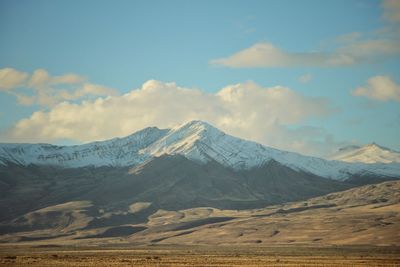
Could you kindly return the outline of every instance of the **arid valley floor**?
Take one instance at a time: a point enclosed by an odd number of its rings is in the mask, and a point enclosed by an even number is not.
[[[210,246],[165,246],[108,248],[84,247],[80,248],[64,247],[1,247],[0,266],[400,266],[400,247],[374,247],[370,246],[356,247],[326,247],[286,246],[281,247],[247,246],[220,246],[216,247]]]
[[[369,185],[303,201],[267,207],[263,209],[237,211],[200,208],[177,211],[161,211],[151,216],[146,224],[130,225],[89,229],[72,229],[56,226],[42,230],[11,233],[2,235],[0,239],[0,266],[400,266],[400,246],[399,211],[400,181],[393,181],[374,185]],[[72,214],[75,220],[67,220],[69,225],[81,225],[86,217]],[[48,215],[54,209],[46,209],[29,220],[33,222]],[[126,229],[140,229],[136,233],[125,232]],[[73,203],[60,208],[75,207]]]

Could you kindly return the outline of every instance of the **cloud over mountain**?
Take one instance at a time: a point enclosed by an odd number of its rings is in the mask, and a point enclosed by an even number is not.
[[[268,145],[310,154],[317,146],[330,141],[329,136],[321,129],[310,127],[294,128],[297,124],[309,118],[329,115],[332,111],[329,101],[325,98],[309,97],[298,93],[288,88],[280,86],[266,88],[252,82],[232,85],[227,86],[215,93],[206,93],[200,90],[181,87],[174,83],[151,80],[144,83],[141,88],[133,90],[126,94],[84,101],[80,103],[63,102],[46,111],[36,111],[28,118],[18,121],[14,127],[7,132],[7,140],[26,141],[43,141],[69,139],[85,142],[95,140],[102,140],[118,136],[124,136],[151,125],[162,127],[170,127],[190,120],[197,119],[208,121],[227,132],[241,137],[255,140]]]

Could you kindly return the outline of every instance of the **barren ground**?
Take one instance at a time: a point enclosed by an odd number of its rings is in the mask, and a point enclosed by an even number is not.
[[[322,247],[287,246],[283,247],[216,246],[212,247],[186,246],[178,247],[159,246],[107,248],[93,247],[48,247],[0,246],[0,266],[7,266],[126,266],[342,266],[400,266],[400,247]]]

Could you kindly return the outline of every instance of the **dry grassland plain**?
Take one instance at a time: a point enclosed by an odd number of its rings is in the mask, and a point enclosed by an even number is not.
[[[187,246],[177,247],[159,246],[110,248],[92,247],[26,247],[20,246],[16,247],[2,246],[0,252],[0,266],[7,266],[124,266],[289,266],[293,267],[306,266],[400,266],[400,247],[308,247],[296,246],[274,247],[256,247],[241,246],[230,247],[226,246],[206,247]]]

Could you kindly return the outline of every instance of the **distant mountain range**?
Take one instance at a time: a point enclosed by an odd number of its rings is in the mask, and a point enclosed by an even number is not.
[[[47,144],[0,144],[0,233],[2,242],[45,240],[68,235],[75,239],[113,235],[134,235],[135,231],[146,228],[161,213],[206,207],[211,209],[232,210],[247,210],[312,198],[362,185],[400,179],[400,162],[357,163],[323,159],[275,149],[253,142],[233,137],[202,121],[193,121],[171,129],[146,128],[127,137],[75,146],[58,146]],[[103,233],[103,229],[110,229],[111,233]],[[134,231],[123,232],[128,228]]]

